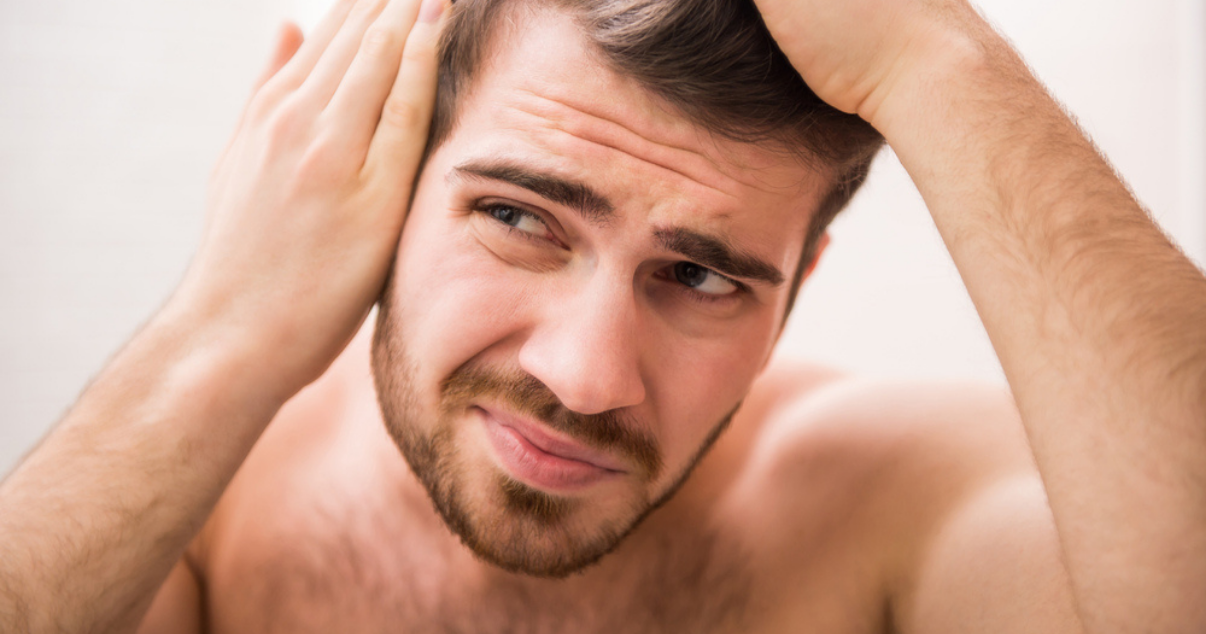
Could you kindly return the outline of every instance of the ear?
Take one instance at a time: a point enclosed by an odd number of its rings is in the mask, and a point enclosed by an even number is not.
[[[807,266],[802,277],[801,284],[811,276],[817,265],[822,255],[831,242],[830,235],[827,230],[819,237],[813,259]]]

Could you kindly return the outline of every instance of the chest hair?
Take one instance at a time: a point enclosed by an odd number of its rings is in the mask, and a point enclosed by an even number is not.
[[[282,632],[335,631],[464,634],[720,633],[750,631],[750,575],[737,541],[701,523],[683,526],[675,535],[639,533],[638,545],[608,556],[622,558],[561,580],[539,579],[495,571],[469,578],[446,564],[461,546],[447,538],[436,540],[385,521],[350,521],[342,514],[323,518],[326,530],[300,535],[297,528],[315,523],[281,523],[255,553],[249,553],[241,574],[232,574],[222,595],[244,604],[237,619],[215,619],[215,631]]]

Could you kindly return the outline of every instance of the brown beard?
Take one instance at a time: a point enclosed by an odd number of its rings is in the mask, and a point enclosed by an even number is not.
[[[441,383],[441,409],[444,416],[457,415],[482,398],[503,400],[517,412],[540,421],[551,428],[571,436],[589,446],[606,452],[625,456],[636,466],[641,477],[647,481],[655,480],[662,468],[661,453],[655,440],[640,430],[628,415],[617,409],[591,415],[580,414],[567,409],[545,385],[530,375],[522,373],[509,375],[479,367],[470,362],[458,368]]]
[[[388,287],[381,304],[373,340],[372,367],[380,407],[388,431],[449,529],[479,558],[509,571],[558,578],[584,569],[615,549],[647,516],[671,498],[728,425],[737,408],[721,419],[712,429],[700,448],[663,494],[634,501],[624,517],[585,527],[574,519],[582,501],[551,495],[499,473],[495,480],[492,498],[504,512],[499,516],[472,503],[465,484],[454,437],[455,423],[480,399],[500,400],[520,412],[591,447],[627,458],[635,468],[631,475],[648,485],[665,469],[658,444],[619,409],[588,416],[566,409],[548,387],[530,375],[483,368],[470,361],[453,371],[440,385],[439,420],[435,426],[419,424],[422,413],[413,387],[418,365],[410,357],[392,319],[392,290]]]

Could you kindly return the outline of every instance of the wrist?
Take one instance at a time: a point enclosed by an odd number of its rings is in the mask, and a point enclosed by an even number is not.
[[[993,75],[1007,73],[1001,58],[1013,54],[1005,44],[1006,53],[994,50],[996,43],[963,31],[948,31],[930,36],[908,56],[898,60],[894,68],[859,107],[858,114],[879,131],[893,146],[913,135],[920,128],[930,122],[964,117],[966,108],[982,108],[986,98],[991,99],[987,93],[995,90]]]
[[[257,338],[250,327],[240,327],[241,321],[195,303],[186,302],[174,297],[154,316],[131,342],[128,348],[142,359],[164,365],[183,389],[191,391],[217,405],[216,400],[235,410],[264,413],[269,418],[303,386],[294,387],[278,368],[272,368],[273,359],[265,342]]]

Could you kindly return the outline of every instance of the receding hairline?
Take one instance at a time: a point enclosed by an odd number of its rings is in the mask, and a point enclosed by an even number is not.
[[[826,182],[831,182],[840,170],[813,151],[787,140],[766,135],[739,136],[712,127],[658,93],[653,86],[612,63],[600,46],[589,37],[589,25],[585,19],[585,12],[577,7],[578,0],[493,0],[486,3],[486,11],[498,12],[482,20],[485,30],[477,33],[469,52],[472,58],[459,60],[466,72],[459,77],[442,77],[436,106],[451,106],[451,110],[439,112],[433,125],[427,152],[431,153],[447,141],[458,126],[466,103],[470,102],[481,85],[481,77],[496,70],[496,66],[505,56],[498,50],[509,38],[518,37],[543,15],[565,18],[578,27],[578,36],[585,52],[600,67],[620,77],[631,79],[646,97],[661,108],[715,138],[746,144],[796,160],[800,165],[825,175]],[[446,49],[456,23],[451,23],[442,36],[441,49]]]
[[[501,56],[497,50],[505,36],[517,36],[539,12],[556,12],[572,18],[567,10],[558,11],[554,4],[555,0],[495,0],[490,10],[499,11],[498,15],[482,20],[485,30],[476,34],[469,54],[472,58],[459,60],[466,71],[462,76],[448,77],[449,73],[441,73],[436,108],[451,105],[451,110],[436,113],[427,149],[429,154],[446,142],[458,126],[464,103],[469,101],[480,84],[480,77],[491,71]],[[452,21],[441,36],[441,53],[450,49],[448,44],[458,23]],[[440,60],[441,64],[448,62],[442,55]]]
[[[598,61],[599,65],[621,77],[630,77],[652,100],[711,136],[749,144],[793,158],[825,179],[808,220],[803,250],[794,273],[787,305],[789,315],[805,273],[818,254],[819,241],[829,224],[865,182],[872,160],[883,145],[883,138],[862,119],[833,109],[820,101],[802,81],[770,37],[749,0],[683,0],[666,4],[670,16],[694,18],[694,12],[682,13],[683,7],[726,10],[740,23],[740,33],[726,32],[725,50],[731,49],[734,42],[753,43],[753,50],[772,49],[765,76],[753,85],[754,94],[767,95],[770,104],[790,103],[790,116],[775,110],[770,117],[745,117],[744,105],[734,111],[732,98],[725,96],[721,103],[705,102],[697,110],[681,107],[682,93],[663,98],[665,76],[639,65],[633,73],[620,62],[629,53],[607,50],[597,25],[586,19],[591,11],[581,0],[459,0],[442,38],[440,49],[441,74],[435,114],[427,149],[428,155],[444,143],[459,124],[460,115],[485,73],[502,57],[497,50],[506,37],[518,36],[541,11],[563,16],[579,26],[584,49]],[[730,81],[703,70],[699,84],[714,87]],[[469,38],[459,29],[466,21],[479,29]],[[640,5],[640,0],[616,0],[617,4],[630,7]],[[716,113],[727,113],[738,122],[731,126]],[[804,99],[783,101],[785,95],[796,95],[802,90]],[[673,23],[690,31],[692,21]],[[725,72],[733,72],[732,65],[724,65]],[[658,58],[665,61],[663,47]],[[738,56],[749,63],[750,56]],[[777,63],[777,72],[769,71]]]

